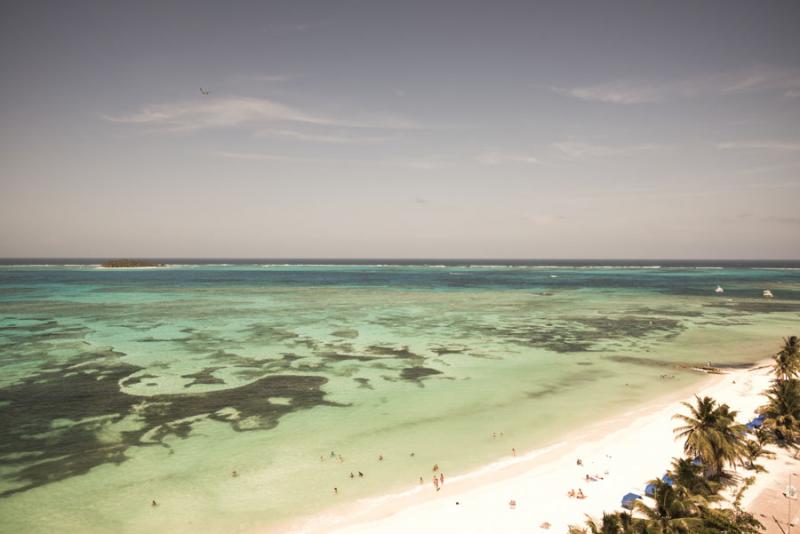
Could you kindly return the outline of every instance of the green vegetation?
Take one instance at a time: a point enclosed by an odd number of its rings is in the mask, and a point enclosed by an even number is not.
[[[709,397],[696,398],[694,404],[684,403],[690,414],[677,414],[673,417],[683,423],[674,430],[677,438],[684,439],[684,450],[688,457],[673,459],[671,471],[672,485],[657,478],[649,482],[654,486],[653,506],[636,500],[632,514],[626,512],[604,513],[601,522],[589,518],[584,526],[570,526],[569,534],[757,534],[763,532],[762,524],[739,506],[746,489],[755,481],[755,476],[745,479],[730,507],[715,506],[721,499],[719,492],[725,485],[734,482],[725,469],[740,466],[757,473],[766,470],[756,462],[760,457],[775,457],[765,448],[769,444],[792,448],[797,454],[800,435],[800,343],[795,335],[785,339],[782,349],[774,356],[774,381],[766,394],[767,404],[758,409],[764,423],[749,436],[746,427],[736,422],[737,412]]]
[[[784,344],[780,351],[774,356],[775,362],[773,368],[775,379],[770,389],[766,392],[767,404],[758,411],[764,418],[764,428],[766,432],[766,441],[775,443],[779,446],[793,448],[796,456],[798,448],[797,444],[800,437],[800,381],[797,377],[800,370],[800,343],[797,336],[793,336],[784,339]]]
[[[163,267],[165,264],[149,262],[148,261],[128,259],[120,259],[116,260],[112,260],[102,263],[101,266],[105,268],[130,268],[153,267]]]
[[[727,404],[717,405],[716,401],[708,397],[700,398],[696,396],[696,407],[688,403],[682,403],[690,410],[690,415],[676,414],[673,418],[686,423],[674,429],[677,437],[685,439],[684,452],[701,460],[704,466],[706,478],[717,481],[722,475],[726,464],[734,466],[746,457],[746,446],[743,437],[746,427],[735,422],[737,411],[731,411]]]

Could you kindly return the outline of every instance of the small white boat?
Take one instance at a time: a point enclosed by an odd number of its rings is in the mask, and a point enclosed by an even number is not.
[[[773,298],[774,296],[770,289],[766,289],[764,290],[763,291],[763,297],[768,298]]]
[[[715,293],[720,294],[724,293],[724,290],[719,284],[715,290]]]

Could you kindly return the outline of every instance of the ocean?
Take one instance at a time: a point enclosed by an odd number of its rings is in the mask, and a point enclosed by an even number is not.
[[[569,432],[700,380],[696,365],[736,366],[751,363],[778,351],[782,337],[800,333],[800,262],[507,261],[158,260],[168,267],[103,269],[94,260],[2,260],[0,273],[0,532],[246,532],[317,514],[356,500],[409,489],[428,479],[434,463],[451,477],[509,457],[512,447],[521,453],[554,444]],[[762,290],[770,288],[775,298],[763,298]]]

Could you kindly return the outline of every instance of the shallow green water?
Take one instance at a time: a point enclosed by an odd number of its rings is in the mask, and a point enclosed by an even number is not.
[[[413,487],[437,462],[449,476],[504,458],[513,446],[521,452],[555,442],[566,432],[699,379],[680,364],[752,362],[774,352],[782,336],[797,333],[800,316],[800,270],[734,266],[723,269],[685,268],[426,266],[191,265],[155,270],[104,270],[91,267],[0,266],[0,526],[3,531],[50,532],[240,531],[314,513],[356,498]],[[777,298],[761,298],[764,288],[771,288]],[[717,283],[725,286],[725,295],[714,294]]]

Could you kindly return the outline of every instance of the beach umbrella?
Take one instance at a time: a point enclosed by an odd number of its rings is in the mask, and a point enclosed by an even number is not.
[[[661,481],[670,486],[672,486],[674,481],[672,477],[669,476],[669,474],[665,474],[662,478]]]
[[[759,416],[751,420],[748,424],[747,422],[746,428],[749,430],[754,430],[761,427],[763,425],[764,421],[764,416]]]
[[[639,495],[634,493],[629,493],[622,497],[622,507],[632,511],[634,502],[643,498]]]
[[[652,484],[648,484],[645,488],[645,496],[652,497],[654,497],[656,485],[651,483]],[[624,498],[623,501],[624,503]]]

